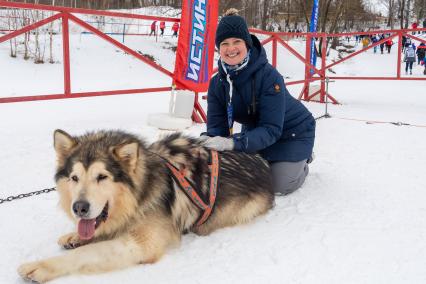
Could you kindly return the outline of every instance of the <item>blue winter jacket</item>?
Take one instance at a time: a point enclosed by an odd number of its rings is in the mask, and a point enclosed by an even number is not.
[[[230,76],[233,83],[233,92],[232,101],[234,121],[242,124],[242,132],[233,135],[235,150],[250,153],[259,153],[270,162],[286,161],[293,162],[300,161],[311,157],[315,136],[315,121],[312,115],[302,103],[290,95],[285,86],[282,75],[268,62],[265,51],[256,36],[252,35],[253,44],[248,65],[243,69]],[[226,74],[219,61],[219,72],[211,79],[208,92],[207,135],[229,137],[229,131],[227,117],[227,103],[229,99],[229,84],[226,78]]]

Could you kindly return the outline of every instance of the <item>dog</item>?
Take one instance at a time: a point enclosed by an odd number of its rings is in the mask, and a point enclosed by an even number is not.
[[[119,131],[97,131],[78,136],[73,136],[61,130],[55,130],[54,135],[54,147],[57,158],[57,168],[55,176],[60,206],[75,223],[77,230],[59,238],[58,244],[69,251],[63,255],[21,265],[17,271],[24,279],[42,283],[66,275],[100,273],[120,269],[139,264],[156,263],[169,248],[178,246],[183,234],[190,232],[200,235],[207,235],[220,228],[246,223],[263,214],[275,206],[269,164],[258,155],[253,155],[232,151],[216,152],[204,147],[201,140],[176,133],[168,136],[148,146],[142,139],[132,134]],[[200,222],[200,216],[205,217],[199,206],[193,201],[173,174],[173,169],[185,176],[185,181],[197,191],[201,200],[214,199],[209,216]],[[211,184],[217,186],[215,194],[209,193]],[[217,168],[218,175],[209,174],[213,168]],[[215,152],[217,162],[215,167],[212,161]]]

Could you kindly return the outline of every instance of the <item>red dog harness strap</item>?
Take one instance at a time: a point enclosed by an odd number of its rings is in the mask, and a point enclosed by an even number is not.
[[[197,222],[197,226],[199,226],[203,224],[211,214],[215,203],[218,183],[219,179],[219,161],[218,152],[214,150],[211,150],[211,157],[212,163],[210,167],[210,187],[209,202],[209,206],[205,209],[203,214],[199,220]]]
[[[219,179],[219,156],[217,151],[211,149],[211,160],[212,162],[210,166],[210,181],[209,198],[208,203],[203,201],[200,195],[191,183],[186,179],[184,172],[179,170],[174,166],[168,162],[166,164],[171,171],[172,172],[172,176],[183,191],[191,200],[195,205],[203,211],[196,223],[196,227],[202,225],[208,218],[211,214],[215,203],[218,183]]]

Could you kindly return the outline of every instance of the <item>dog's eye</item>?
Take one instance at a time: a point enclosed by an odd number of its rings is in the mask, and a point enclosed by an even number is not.
[[[77,182],[79,181],[79,178],[75,175],[74,174],[71,178],[72,181]]]
[[[96,179],[97,179],[97,182],[99,182],[106,179],[108,177],[106,175],[100,174],[99,174]]]

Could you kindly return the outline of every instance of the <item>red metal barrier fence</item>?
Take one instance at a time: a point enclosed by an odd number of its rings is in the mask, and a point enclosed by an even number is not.
[[[298,98],[307,101],[312,101],[314,97],[319,96],[319,102],[324,103],[326,95],[334,103],[339,103],[330,94],[326,94],[326,77],[331,80],[421,80],[426,81],[426,76],[420,77],[401,77],[401,70],[402,38],[403,36],[426,44],[426,39],[420,38],[414,35],[415,33],[426,32],[426,28],[422,29],[384,30],[378,30],[366,32],[338,33],[334,34],[320,33],[296,33],[277,33],[269,32],[253,29],[249,30],[253,33],[262,34],[269,37],[262,41],[263,45],[272,42],[272,65],[276,67],[277,61],[277,43],[279,43],[305,65],[305,79],[301,80],[286,82],[286,85],[304,84],[303,88]],[[392,38],[397,38],[398,48],[396,64],[395,76],[386,77],[374,76],[369,77],[357,76],[327,76],[327,70],[341,63],[381,44]],[[381,34],[388,35],[383,39],[378,41],[335,62],[327,64],[326,60],[326,56],[321,57],[321,68],[318,69],[310,64],[310,44],[313,39],[327,43],[327,39],[331,39],[337,37],[349,37],[357,35],[365,36],[378,35]],[[295,36],[306,38],[306,46],[305,57],[299,53],[287,43],[282,38],[296,37]],[[310,94],[309,92],[310,82],[320,81],[320,89]],[[327,55],[327,44],[322,44],[321,54]],[[313,70],[313,75],[309,74],[311,69]]]
[[[95,15],[102,16],[144,20],[153,20],[169,22],[180,22],[180,19],[174,18],[152,16],[132,14],[125,13],[74,8],[24,3],[0,0],[0,7],[20,9],[30,9],[46,11],[50,11],[56,13],[49,17],[34,23],[27,25],[20,29],[9,33],[0,37],[0,43],[9,40],[27,32],[38,28],[61,18],[62,24],[63,62],[64,84],[64,90],[63,94],[40,95],[36,96],[6,97],[0,99],[0,103],[22,102],[26,101],[45,100],[87,97],[126,94],[144,93],[168,91],[172,90],[172,86],[152,88],[148,88],[119,90],[110,90],[91,92],[80,92],[78,93],[72,92],[71,85],[69,38],[69,20],[107,41],[118,48],[173,79],[173,72],[164,68],[142,55],[80,19],[75,14]],[[198,94],[196,93],[196,98],[192,119],[196,122],[206,122],[206,115],[198,100]],[[184,82],[179,82],[184,86]]]
[[[333,97],[326,93],[326,78],[334,80],[426,80],[426,77],[401,77],[401,41],[403,36],[408,37],[420,42],[426,43],[426,39],[422,39],[409,32],[426,31],[426,29],[382,30],[366,32],[329,34],[323,33],[281,33],[269,32],[250,28],[251,33],[261,34],[268,37],[262,41],[263,45],[272,43],[272,65],[277,66],[277,49],[278,43],[286,49],[303,63],[305,67],[304,79],[286,82],[287,85],[304,84],[299,99],[310,101],[319,94],[319,102],[325,102],[326,95],[334,103],[339,103]],[[21,3],[0,0],[0,7],[23,9],[32,9],[56,12],[51,16],[0,37],[0,43],[6,41],[59,19],[62,20],[63,62],[64,82],[64,94],[39,95],[35,96],[9,97],[0,98],[0,103],[20,102],[27,101],[59,99],[98,96],[155,92],[170,91],[172,87],[163,87],[139,89],[113,90],[73,93],[71,87],[70,57],[69,44],[69,20],[109,42],[118,48],[131,55],[166,75],[172,78],[174,74],[153,62],[148,58],[114,39],[80,19],[73,14],[99,15],[103,16],[136,19],[175,22],[179,22],[181,19],[163,17],[159,17],[104,11]],[[351,77],[327,76],[327,70],[384,42],[395,37],[398,38],[397,70],[394,77],[363,77],[355,76]],[[332,63],[327,65],[326,56],[321,56],[321,68],[310,65],[310,44],[312,40],[321,41],[326,44],[328,39],[335,37],[344,37],[358,35],[372,35],[375,34],[390,34],[388,37]],[[289,45],[283,38],[291,38],[296,36],[306,38],[306,44],[305,55],[301,54]],[[206,115],[198,101],[198,96],[196,92],[196,99],[193,114],[193,120],[197,122],[206,122]],[[320,81],[320,88],[311,94],[309,93],[310,83]],[[321,55],[325,55],[327,51],[327,44],[322,45]],[[310,70],[314,71],[312,76]]]
[[[33,9],[56,12],[56,14],[44,19],[26,26],[20,29],[0,37],[0,43],[8,40],[35,29],[54,21],[60,19],[62,20],[63,65],[64,79],[64,90],[63,94],[59,94],[32,96],[12,97],[0,98],[0,103],[17,102],[39,100],[62,99],[69,98],[124,94],[143,93],[161,91],[169,91],[172,87],[164,87],[140,89],[115,90],[91,92],[72,93],[71,88],[70,57],[69,44],[69,20],[109,42],[118,48],[142,61],[155,69],[172,78],[173,73],[156,64],[148,58],[131,49],[125,45],[110,37],[82,20],[73,14],[97,15],[104,16],[127,18],[150,20],[160,20],[172,22],[177,22],[180,20],[175,18],[158,17],[103,11],[96,11],[84,9],[61,7],[1,1],[0,2],[0,7],[27,9]]]

